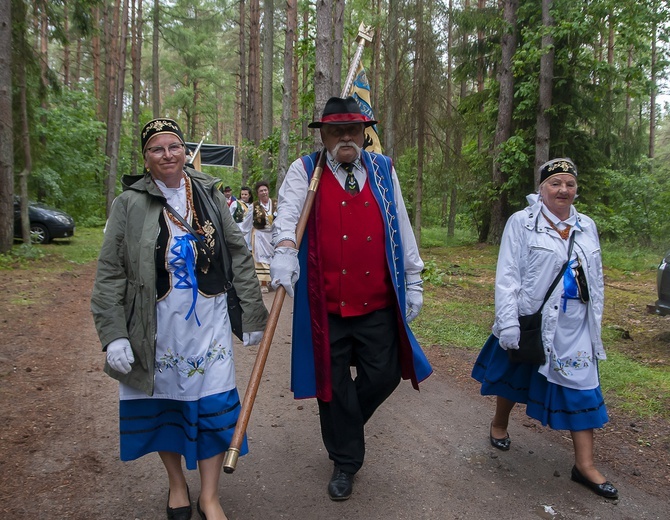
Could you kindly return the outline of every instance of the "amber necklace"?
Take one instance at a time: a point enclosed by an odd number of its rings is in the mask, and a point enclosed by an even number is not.
[[[186,196],[186,211],[184,217],[186,221],[190,212],[193,216],[194,224],[194,228],[199,235],[204,235],[203,231],[194,208],[191,181],[188,176],[184,175]],[[164,209],[164,213],[169,219],[173,223],[180,229],[186,233],[189,232],[183,225],[171,212]]]
[[[551,228],[557,232],[563,240],[568,240],[571,228],[569,224],[565,229],[561,230],[542,212],[542,214],[549,224]]]

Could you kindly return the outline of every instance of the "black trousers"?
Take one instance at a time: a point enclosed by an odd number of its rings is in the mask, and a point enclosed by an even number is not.
[[[318,399],[322,437],[330,458],[339,469],[352,474],[356,473],[363,464],[365,452],[364,426],[373,413],[398,386],[401,376],[398,349],[398,327],[395,308],[391,307],[356,317],[344,318],[338,315],[329,314],[329,330],[332,384],[332,399],[329,403]],[[351,365],[356,367],[356,378],[352,378]]]

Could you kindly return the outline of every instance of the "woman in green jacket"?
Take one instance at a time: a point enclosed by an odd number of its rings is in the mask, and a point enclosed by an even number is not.
[[[226,518],[218,498],[218,482],[225,452],[229,445],[240,410],[233,360],[233,333],[247,345],[260,343],[267,316],[253,262],[240,231],[230,215],[223,195],[216,188],[216,179],[186,167],[185,141],[177,122],[163,118],[150,121],[142,130],[141,139],[146,171],[143,176],[123,177],[124,189],[112,206],[99,259],[91,306],[99,337],[106,354],[105,372],[120,382],[120,442],[121,460],[133,460],[151,452],[158,452],[168,474],[167,519],[188,520],[192,513],[189,493],[182,467],[182,456],[188,469],[199,468],[202,490],[196,506],[201,517],[215,520]],[[247,451],[246,440],[240,454]]]

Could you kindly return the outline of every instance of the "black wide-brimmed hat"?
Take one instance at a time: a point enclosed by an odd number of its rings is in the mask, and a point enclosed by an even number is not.
[[[160,118],[149,121],[144,127],[141,132],[141,138],[142,152],[144,152],[149,141],[156,135],[166,133],[171,133],[178,137],[183,144],[185,144],[182,131],[176,121],[166,118]]]
[[[539,170],[540,172],[540,185],[553,176],[559,174],[569,174],[577,178],[577,169],[573,161],[569,158],[557,158],[546,162],[540,166]]]
[[[350,96],[346,98],[332,97],[327,101],[320,120],[311,122],[308,126],[310,128],[320,128],[325,124],[329,124],[333,125],[362,123],[366,127],[377,124],[377,121],[370,118],[362,113],[358,104],[354,98]]]

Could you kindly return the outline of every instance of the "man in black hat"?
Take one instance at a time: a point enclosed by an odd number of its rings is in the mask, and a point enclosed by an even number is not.
[[[320,129],[327,159],[299,252],[296,248],[296,225],[303,208],[318,154],[305,155],[292,164],[279,191],[277,217],[274,224],[275,253],[270,268],[273,287],[284,286],[289,296],[295,296],[292,359],[292,388],[295,398],[316,397],[318,401],[322,439],[335,468],[327,488],[331,500],[347,500],[352,492],[354,474],[362,467],[365,451],[364,425],[374,412],[394,390],[402,378],[411,380],[414,386],[430,375],[432,369],[408,325],[417,315],[422,305],[422,281],[420,276],[423,266],[402,197],[397,176],[389,157],[364,151],[365,128],[377,123],[362,113],[354,97],[328,99],[320,120],[312,122],[309,127]],[[351,365],[356,367],[356,377],[351,376]]]

